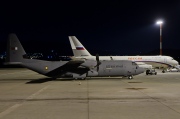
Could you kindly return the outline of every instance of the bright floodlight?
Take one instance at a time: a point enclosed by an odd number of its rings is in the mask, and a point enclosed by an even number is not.
[[[162,24],[164,22],[160,21],[157,21],[157,24]]]

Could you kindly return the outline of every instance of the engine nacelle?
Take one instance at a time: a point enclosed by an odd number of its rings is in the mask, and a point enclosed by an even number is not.
[[[72,74],[73,78],[78,79],[79,78],[83,79],[86,78],[86,73],[82,74],[78,74],[74,73]]]
[[[97,62],[93,60],[86,60],[85,62],[80,65],[84,67],[88,68],[86,67],[91,68],[95,68],[93,67],[97,65]]]
[[[88,71],[87,76],[90,77],[98,76],[98,72],[93,70],[89,70],[91,71]]]
[[[144,64],[142,65],[138,65],[138,66],[143,68],[146,69],[152,69],[152,65]]]
[[[73,78],[78,79],[79,78],[83,79],[86,78],[86,73],[82,74],[78,74],[69,72],[63,75],[61,75],[61,77],[68,78]]]

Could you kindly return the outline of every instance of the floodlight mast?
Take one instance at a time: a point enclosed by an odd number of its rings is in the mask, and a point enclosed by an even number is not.
[[[157,21],[157,24],[161,25],[160,26],[160,55],[162,55],[162,26],[163,22],[161,21]]]

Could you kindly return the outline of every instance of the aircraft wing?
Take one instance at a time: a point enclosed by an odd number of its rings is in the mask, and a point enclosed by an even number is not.
[[[146,69],[152,69],[152,65],[144,63],[145,62],[136,62],[138,66]]]
[[[47,73],[49,76],[54,76],[61,75],[67,72],[73,72],[79,74],[83,74],[87,72],[88,70],[89,72],[89,70],[92,65],[94,66],[96,65],[96,61],[92,61],[92,62],[88,60],[70,60],[70,61],[63,65]]]
[[[81,59],[83,60],[79,59],[77,60],[71,60],[67,63],[65,63],[69,65],[70,63],[71,65],[76,64],[81,64],[85,62],[85,60]]]

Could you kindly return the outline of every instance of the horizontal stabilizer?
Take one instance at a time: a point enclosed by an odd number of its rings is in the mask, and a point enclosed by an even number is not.
[[[22,62],[5,62],[4,65],[18,65],[22,64]]]

